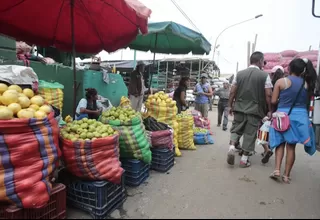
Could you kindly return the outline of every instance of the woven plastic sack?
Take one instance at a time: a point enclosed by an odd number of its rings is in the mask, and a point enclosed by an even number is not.
[[[280,53],[264,53],[264,60],[268,62],[280,62],[282,57]]]
[[[119,148],[119,135],[114,135],[109,137],[101,138],[91,141],[79,141],[73,142],[70,140],[64,139],[61,137],[62,148],[64,161],[69,172],[78,177],[89,180],[106,180],[113,183],[117,184],[121,184],[121,177],[124,171],[119,160],[120,155]]]
[[[175,155],[179,157],[180,155],[181,157],[181,153],[179,149],[178,136],[178,124],[176,124],[176,121],[177,109],[176,105],[170,105],[166,106],[155,103],[152,103],[146,102],[145,105],[147,109],[147,115],[155,118],[157,121],[165,123],[172,127],[173,127],[174,133],[173,138],[174,136],[174,140],[173,140],[175,148]]]
[[[212,137],[209,132],[207,133],[194,133],[194,135],[193,139],[195,144],[200,145],[214,144],[214,141]]]
[[[45,100],[48,104],[52,105],[57,108],[62,112],[63,104],[63,99],[64,95],[63,92],[64,86],[61,84],[57,82],[52,83],[41,80],[39,80],[39,85],[38,92]]]
[[[178,138],[179,148],[181,149],[196,150],[193,139],[193,130],[194,122],[193,117],[194,116],[185,114],[182,118],[181,116],[177,117],[177,121],[179,125],[178,134]]]
[[[119,142],[120,150],[120,158],[132,158],[144,161],[145,163],[149,164],[151,163],[152,155],[150,148],[150,143],[141,117],[134,117],[131,121],[127,122],[122,122],[118,120],[101,121],[102,123],[111,125],[113,129],[114,129],[120,132]]]
[[[128,108],[132,106],[131,105],[130,99],[124,96],[122,96],[120,102],[120,106],[124,108]]]
[[[170,130],[156,131],[152,131],[151,134],[151,141],[152,147],[159,148],[167,148],[171,150],[173,149],[173,129],[168,129]]]
[[[203,117],[195,116],[193,117],[194,121],[195,127],[204,128],[210,130],[210,120]]]
[[[280,53],[282,57],[288,57],[292,58],[296,56],[298,53],[297,51],[293,50],[287,50],[283,51]]]
[[[36,208],[44,206],[49,200],[52,187],[50,180],[56,167],[57,161],[61,154],[59,148],[58,125],[52,112],[46,119],[22,119],[2,120],[0,124],[0,150],[1,154],[0,171],[0,201],[4,202],[8,202],[13,204],[20,208]]]
[[[257,144],[268,144],[269,138],[269,130],[271,123],[271,121],[265,121],[257,132]]]

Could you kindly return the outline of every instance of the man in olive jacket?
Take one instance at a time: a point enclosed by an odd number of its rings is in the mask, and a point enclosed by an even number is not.
[[[240,161],[240,167],[244,168],[251,166],[247,156],[255,151],[255,144],[257,136],[257,131],[261,125],[261,121],[265,116],[266,112],[268,112],[268,117],[271,117],[271,104],[272,84],[268,73],[261,70],[264,65],[264,55],[260,52],[254,52],[250,58],[250,65],[248,68],[237,73],[232,83],[233,84],[230,93],[228,105],[230,109],[229,112],[235,116],[230,131],[231,135],[230,140],[230,145],[228,153],[227,164],[234,165],[236,145],[243,134],[243,139],[242,150],[244,152]]]
[[[132,72],[130,76],[130,80],[128,88],[129,100],[130,98],[132,108],[137,111],[140,112],[142,107],[143,102],[144,94],[146,90],[144,83],[143,72],[144,74],[145,67],[145,63],[141,61],[140,60],[137,64],[136,69]]]

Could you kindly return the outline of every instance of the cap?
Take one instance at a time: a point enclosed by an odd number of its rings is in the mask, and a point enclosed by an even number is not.
[[[273,73],[274,73],[279,69],[283,72],[284,72],[284,68],[282,66],[278,65],[276,66],[274,66],[271,71]]]
[[[207,74],[203,73],[201,74],[201,78],[208,78]]]

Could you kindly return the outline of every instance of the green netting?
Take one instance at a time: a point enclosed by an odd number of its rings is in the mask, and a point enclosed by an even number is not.
[[[57,82],[48,82],[43,80],[39,80],[39,88],[43,88],[56,89],[64,89],[64,85],[61,84]]]

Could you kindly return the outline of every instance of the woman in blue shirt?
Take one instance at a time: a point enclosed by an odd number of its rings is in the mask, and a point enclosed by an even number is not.
[[[288,77],[280,79],[275,84],[272,97],[272,104],[277,105],[277,111],[288,113],[292,105],[294,104],[290,116],[289,114],[290,125],[289,129],[283,132],[277,131],[271,125],[269,134],[270,142],[270,148],[275,149],[275,169],[270,177],[276,180],[280,178],[281,167],[285,147],[286,149],[286,160],[284,173],[282,177],[283,182],[290,183],[290,174],[295,161],[295,148],[298,143],[303,144],[306,152],[310,155],[312,155],[316,152],[315,139],[315,135],[309,117],[309,101],[315,88],[316,72],[310,60],[297,58],[291,61],[289,68],[290,74]],[[302,85],[303,87],[300,93],[299,91]]]

